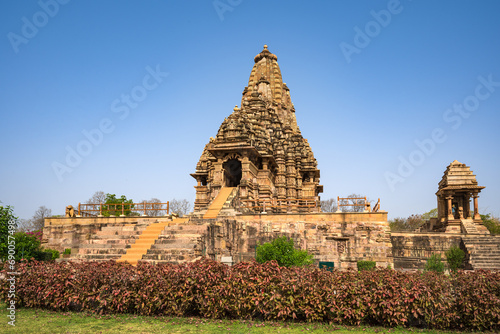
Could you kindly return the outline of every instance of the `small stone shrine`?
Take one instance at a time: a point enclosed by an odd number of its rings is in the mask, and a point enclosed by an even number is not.
[[[455,160],[447,168],[440,182],[436,193],[437,197],[438,217],[430,221],[430,230],[451,233],[483,232],[488,234],[488,230],[482,225],[482,221],[478,211],[478,193],[486,187],[479,186],[473,173],[468,166]],[[470,201],[473,197],[473,207],[471,208]]]

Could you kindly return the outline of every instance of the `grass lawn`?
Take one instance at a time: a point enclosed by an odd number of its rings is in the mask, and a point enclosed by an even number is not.
[[[408,329],[404,328],[360,327],[351,327],[339,326],[317,323],[266,322],[253,320],[215,320],[195,318],[153,317],[130,315],[115,315],[99,316],[86,313],[64,312],[56,312],[38,309],[30,309],[22,308],[16,310],[16,316],[15,327],[8,324],[6,304],[0,304],[1,323],[0,328],[0,333],[92,333],[118,333],[122,334],[133,333],[305,333],[309,332],[318,333],[436,333],[442,334],[451,332],[422,330],[413,328]]]

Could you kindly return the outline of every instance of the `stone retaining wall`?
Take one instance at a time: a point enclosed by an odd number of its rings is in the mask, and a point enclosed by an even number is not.
[[[443,261],[446,264],[445,252],[452,246],[460,247],[463,234],[452,234],[425,232],[414,232],[410,233],[398,232],[391,232],[392,251],[394,260],[394,269],[405,269],[409,270],[416,269],[424,269],[426,261],[433,254],[440,254]]]
[[[232,258],[233,263],[248,260],[255,257],[256,245],[268,242],[279,236],[287,236],[293,238],[298,246],[311,252],[314,256],[315,261],[334,262],[335,268],[356,268],[357,261],[362,260],[376,261],[378,266],[385,267],[389,265],[393,266],[390,232],[386,211],[378,213],[328,213],[237,215],[231,218],[217,220],[213,220],[210,224],[205,237],[205,244],[207,255],[217,260]]]
[[[232,263],[249,260],[255,257],[256,246],[280,236],[287,236],[293,238],[298,246],[311,252],[314,256],[316,262],[322,261],[333,262],[336,268],[356,268],[356,262],[360,260],[376,261],[378,266],[386,267],[389,265],[393,266],[390,232],[386,212],[378,213],[333,213],[237,215],[232,217],[213,219],[204,219],[191,218],[191,223],[207,225],[200,244],[203,254],[220,261],[230,258]],[[112,217],[90,218],[77,217],[79,218],[49,218],[45,220],[44,235],[44,246],[62,251],[66,248],[71,248],[73,255],[104,227],[107,231],[116,229],[116,235],[124,234],[127,229],[133,229],[139,225],[148,225],[155,222],[169,220],[167,217]],[[106,240],[99,240],[100,244]]]
[[[142,224],[146,226],[157,221],[167,221],[172,220],[166,217],[100,217],[92,218],[82,217],[68,218],[63,217],[59,218],[46,218],[43,231],[43,238],[42,242],[44,247],[48,248],[55,249],[61,252],[68,248],[72,248],[72,254],[78,253],[78,249],[88,241],[93,236],[104,227],[116,228],[116,234],[120,234],[123,231],[131,228],[135,225],[140,225]]]

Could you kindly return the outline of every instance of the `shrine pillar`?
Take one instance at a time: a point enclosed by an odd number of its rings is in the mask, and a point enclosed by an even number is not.
[[[447,219],[449,220],[453,220],[454,218],[452,208],[452,202],[453,196],[450,195],[446,197],[447,203]]]
[[[481,220],[481,218],[478,209],[478,197],[479,197],[477,193],[476,192],[473,196],[474,202],[474,220]]]

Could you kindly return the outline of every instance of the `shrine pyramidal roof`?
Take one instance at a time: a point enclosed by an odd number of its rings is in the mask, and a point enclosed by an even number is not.
[[[459,189],[483,189],[484,187],[478,185],[476,177],[470,169],[470,167],[455,160],[449,165],[448,165],[442,179],[439,183],[439,191]]]

